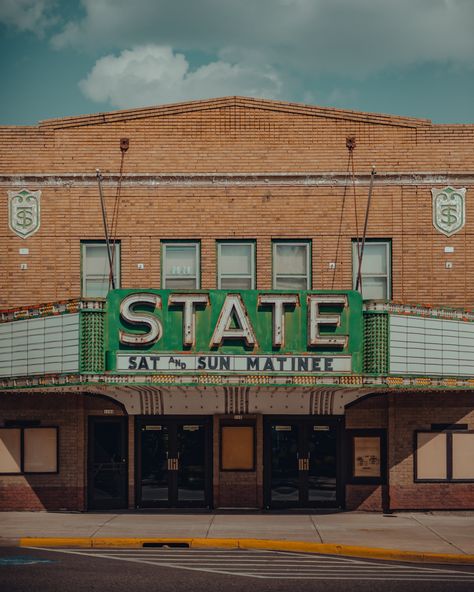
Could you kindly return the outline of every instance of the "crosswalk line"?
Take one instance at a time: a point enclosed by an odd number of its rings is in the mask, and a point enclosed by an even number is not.
[[[159,548],[147,549],[51,549],[43,548],[43,550],[74,554],[88,557],[92,557],[137,563],[153,566],[190,571],[254,578],[297,580],[309,579],[314,580],[333,580],[354,581],[358,580],[383,581],[468,582],[474,582],[474,572],[438,567],[430,567],[393,563],[386,563],[363,559],[276,551],[257,550],[253,551],[240,550],[224,551],[192,550],[184,549],[179,551]]]

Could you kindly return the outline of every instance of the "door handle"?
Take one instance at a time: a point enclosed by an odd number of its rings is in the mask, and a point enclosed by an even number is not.
[[[299,459],[298,460],[298,465],[299,471],[308,471],[309,469],[309,458],[301,458]]]
[[[179,459],[177,458],[168,458],[167,465],[167,469],[170,471],[177,471],[179,468]]]

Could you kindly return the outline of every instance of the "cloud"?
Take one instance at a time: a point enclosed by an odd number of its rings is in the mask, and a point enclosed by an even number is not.
[[[222,60],[234,63],[247,63],[249,54],[254,64],[267,64],[297,73],[330,74],[361,78],[393,66],[401,67],[430,62],[446,62],[472,65],[474,61],[474,36],[471,31],[474,20],[474,2],[470,0],[241,0],[180,0],[82,0],[85,15],[83,19],[69,21],[51,40],[56,49],[71,46],[107,51],[148,44],[166,45],[186,52],[198,51],[219,56]]]
[[[86,78],[79,82],[79,86],[86,97],[97,102],[108,102],[112,105],[121,108],[134,107],[227,95],[265,96],[269,98],[278,98],[282,83],[276,74],[269,67],[256,67],[246,64],[233,64],[223,61],[215,61],[191,71],[188,62],[183,54],[173,52],[170,47],[149,44],[122,51],[119,55],[106,55],[98,60]]]
[[[56,22],[56,18],[52,15],[52,11],[56,3],[55,0],[1,0],[0,5],[0,22],[7,26],[11,26],[23,31],[29,31],[41,36],[47,28]]]

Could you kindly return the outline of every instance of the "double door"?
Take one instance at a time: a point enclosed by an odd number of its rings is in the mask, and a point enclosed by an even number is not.
[[[314,417],[296,418],[275,416],[266,418],[265,427],[265,464],[266,468],[265,479],[265,488],[266,506],[275,508],[292,507],[342,507],[343,501],[341,445],[341,422],[339,418],[320,418]]]
[[[185,417],[173,418],[167,417],[166,419],[142,418],[137,419],[136,429],[137,439],[137,507],[211,507],[211,450],[210,433],[211,423],[209,418],[197,417]]]

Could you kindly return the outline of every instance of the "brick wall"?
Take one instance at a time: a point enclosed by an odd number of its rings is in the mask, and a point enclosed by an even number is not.
[[[472,509],[474,505],[474,488],[472,483],[416,483],[414,479],[414,435],[416,430],[430,430],[432,424],[467,424],[468,429],[474,429],[474,394],[466,393],[415,393],[405,392],[368,398],[348,407],[346,415],[346,428],[387,428],[388,476],[388,487],[373,485],[347,484],[346,489],[346,509],[379,510],[388,508],[392,510],[427,509]]]
[[[82,510],[86,509],[87,467],[86,451],[87,433],[87,416],[92,415],[103,415],[104,408],[113,409],[118,416],[122,413],[121,408],[111,400],[98,397],[88,397],[78,394],[67,393],[43,394],[4,394],[0,398],[0,427],[4,426],[6,421],[28,421],[40,420],[40,426],[58,427],[59,455],[59,470],[57,474],[0,475],[0,510]]]
[[[367,236],[393,239],[393,300],[465,307],[474,306],[474,251],[468,247],[474,235],[474,218],[468,214],[465,228],[449,239],[432,228],[431,187],[446,185],[435,181],[441,176],[457,187],[466,182],[455,177],[470,170],[474,154],[474,125],[432,125],[429,121],[349,112],[246,99],[223,99],[169,107],[44,122],[38,127],[0,127],[0,170],[3,199],[0,209],[0,270],[6,281],[0,296],[0,309],[80,296],[80,239],[101,239],[103,234],[95,169],[100,166],[105,177],[120,169],[119,137],[130,137],[130,148],[125,157],[125,174],[277,173],[346,174],[348,159],[346,136],[355,135],[354,167],[357,175],[368,175],[372,164],[376,164],[379,175],[374,191]],[[216,288],[216,239],[257,239],[257,288],[271,287],[271,240],[277,238],[312,239],[313,254],[313,289],[350,288],[352,284],[352,240],[362,228],[368,192],[366,176],[364,184],[356,186],[355,208],[350,186],[343,209],[344,186],[329,181],[317,186],[283,180],[275,184],[255,183],[228,178],[225,185],[209,181],[205,187],[196,179],[158,185],[153,182],[127,180],[123,185],[118,230],[122,246],[121,265],[122,287],[160,287],[160,239],[192,239],[201,240],[202,288]],[[39,174],[37,180],[28,183],[28,190],[42,189],[42,215],[40,231],[25,241],[8,230],[6,191],[21,181],[14,174]],[[454,246],[453,269],[445,269],[444,245]],[[104,187],[110,215],[116,190],[115,183]],[[385,178],[385,173],[408,174],[404,182]],[[434,181],[418,182],[413,173],[428,173]],[[467,212],[471,205],[473,187],[467,185]],[[19,247],[29,247],[29,256],[19,256]],[[329,263],[337,260],[336,272],[329,269]],[[22,262],[28,263],[28,270],[19,272]],[[146,264],[143,271],[137,269],[138,262]],[[43,174],[56,175],[48,181]],[[62,175],[77,175],[66,180]]]

